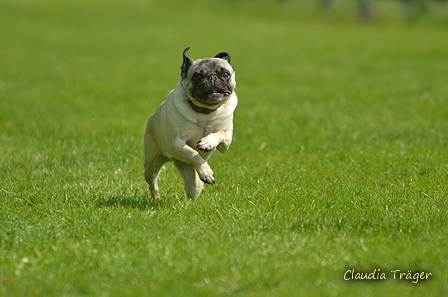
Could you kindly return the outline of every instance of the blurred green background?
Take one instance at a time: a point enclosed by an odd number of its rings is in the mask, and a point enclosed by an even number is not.
[[[0,295],[13,296],[346,296],[354,294],[365,296],[422,296],[442,296],[447,294],[447,194],[448,104],[448,9],[446,1],[393,1],[305,0],[273,1],[149,0],[111,1],[1,0],[0,11]],[[171,165],[161,175],[162,201],[151,200],[143,176],[143,135],[147,118],[179,81],[183,48],[191,46],[189,55],[195,59],[212,56],[221,51],[230,52],[237,74],[239,105],[235,114],[234,141],[228,153],[214,155],[210,161],[218,182],[207,188],[194,204],[185,199],[180,178]],[[347,283],[341,279],[346,269],[356,269],[367,271],[396,269],[433,272],[434,278],[416,285],[403,281]]]

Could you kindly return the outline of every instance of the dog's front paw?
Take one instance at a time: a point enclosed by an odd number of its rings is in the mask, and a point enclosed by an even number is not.
[[[196,172],[198,173],[199,177],[204,183],[208,184],[213,185],[215,181],[215,177],[213,172],[209,165],[205,161],[200,167],[196,168]]]
[[[196,149],[197,149],[204,152],[208,152],[213,150],[217,147],[219,143],[217,143],[216,137],[211,136],[213,135],[209,135],[199,140],[197,143]]]

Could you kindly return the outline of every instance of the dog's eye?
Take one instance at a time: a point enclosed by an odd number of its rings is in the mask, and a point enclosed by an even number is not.
[[[194,78],[199,80],[205,77],[204,76],[202,73],[198,72],[194,74]]]
[[[226,79],[228,79],[230,77],[230,73],[227,71],[226,71],[221,75]]]

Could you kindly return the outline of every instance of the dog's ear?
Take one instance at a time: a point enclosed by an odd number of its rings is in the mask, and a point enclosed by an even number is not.
[[[231,64],[230,60],[231,62],[231,57],[229,53],[225,52],[220,52],[222,53],[218,53],[215,57],[216,58],[224,59],[225,60],[233,67],[235,67]]]
[[[229,63],[230,63],[231,57],[229,53],[225,52],[220,52],[222,53],[218,53],[215,57],[216,58],[220,58],[225,60]]]
[[[188,73],[189,68],[190,68],[194,61],[192,58],[186,55],[187,51],[191,48],[189,47],[187,47],[183,52],[183,63],[181,67],[181,75],[182,77],[186,77]]]

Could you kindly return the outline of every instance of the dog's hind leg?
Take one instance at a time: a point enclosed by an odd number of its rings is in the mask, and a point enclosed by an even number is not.
[[[170,159],[163,155],[155,144],[156,142],[154,138],[153,133],[148,129],[144,139],[145,155],[144,168],[145,166],[145,179],[149,185],[150,193],[153,198],[159,198],[158,178],[161,169],[164,164]]]
[[[175,160],[174,163],[184,180],[184,187],[187,195],[189,199],[195,200],[200,194],[202,190],[204,185],[204,181],[201,181],[192,164],[187,164],[178,160]]]
[[[167,161],[164,157],[161,157],[150,160],[151,161],[145,160],[145,178],[147,182],[149,185],[150,192],[152,197],[155,198],[160,198],[159,194],[158,181],[159,174],[162,167]]]
[[[168,160],[164,157],[161,157],[150,160],[145,160],[145,178],[146,180],[149,185],[150,192],[152,197],[155,198],[160,198],[159,194],[158,181],[159,174],[162,167],[167,161]]]

